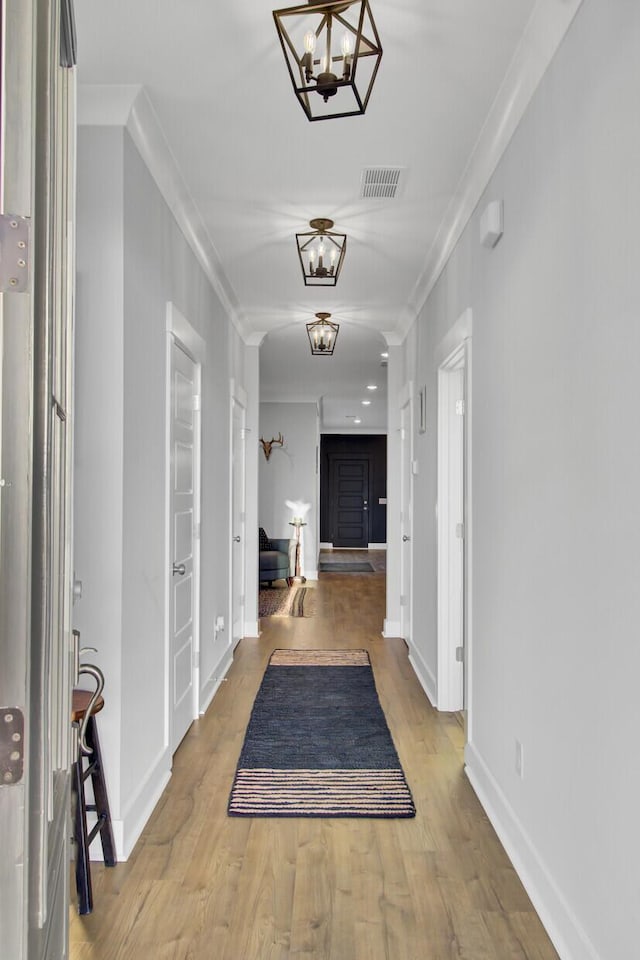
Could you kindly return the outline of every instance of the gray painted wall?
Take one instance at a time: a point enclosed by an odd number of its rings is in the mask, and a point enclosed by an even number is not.
[[[319,438],[319,424],[317,406],[313,403],[261,403],[260,408],[260,435],[267,440],[281,432],[286,441],[283,447],[274,447],[268,463],[260,449],[259,458],[259,525],[264,527],[268,535],[274,537],[292,537],[293,529],[288,523],[293,517],[292,510],[286,506],[286,501],[301,501],[310,505],[303,534],[303,574],[310,579],[317,579],[317,567],[319,524],[319,476],[317,471]]]
[[[222,614],[229,625],[229,429],[230,379],[243,384],[243,347],[126,130],[121,127],[81,127],[79,131],[77,396],[75,520],[75,573],[83,582],[83,599],[76,604],[74,620],[82,630],[83,642],[99,647],[97,662],[106,670],[106,706],[101,723],[109,788],[121,856],[128,853],[171,771],[166,725],[167,672],[165,657],[165,385],[167,301],[171,301],[207,344],[202,373],[201,651],[200,682],[205,693],[222,661],[229,657],[229,629],[214,635],[215,617]]]
[[[640,88],[640,9],[636,3],[585,1],[415,327],[417,366],[406,355],[405,376],[428,386],[428,433],[415,436],[421,470],[416,480],[414,643],[425,664],[436,675],[435,513],[436,497],[436,354],[449,329],[468,307],[473,311],[473,472],[472,725],[467,757],[469,771],[564,958],[622,960],[638,953],[635,923],[640,885],[638,807],[640,768],[635,755],[635,734],[639,727],[640,517],[636,505],[640,481],[640,452],[632,413],[640,408],[640,279],[640,206],[638,92]],[[504,199],[505,234],[493,251],[479,244],[479,219],[487,201]],[[524,746],[524,780],[515,771],[515,738]]]

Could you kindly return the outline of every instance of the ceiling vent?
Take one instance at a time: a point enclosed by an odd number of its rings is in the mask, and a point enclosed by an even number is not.
[[[377,198],[391,199],[395,198],[400,186],[400,179],[402,168],[396,167],[370,167],[364,169],[362,175],[360,199]]]
[[[380,364],[380,367],[383,368],[387,368],[388,366],[388,361],[386,360],[382,360]]]

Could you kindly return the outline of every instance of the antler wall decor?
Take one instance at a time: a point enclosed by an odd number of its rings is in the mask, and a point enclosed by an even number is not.
[[[267,462],[269,459],[271,454],[272,446],[275,445],[283,446],[284,442],[284,439],[281,433],[279,433],[278,438],[272,437],[271,441],[267,441],[262,438],[263,437],[259,438],[260,445],[261,443]]]

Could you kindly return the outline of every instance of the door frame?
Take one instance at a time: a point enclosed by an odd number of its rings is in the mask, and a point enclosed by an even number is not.
[[[230,492],[229,507],[229,600],[228,604],[229,614],[228,644],[233,647],[234,607],[233,603],[234,577],[239,572],[242,579],[241,603],[242,613],[242,635],[246,633],[246,597],[247,593],[246,570],[246,535],[247,531],[246,514],[246,474],[247,404],[248,400],[246,391],[232,377],[230,387],[230,406],[229,410],[230,424],[229,488]],[[241,557],[239,563],[234,563],[234,514],[235,510],[234,497],[235,486],[234,465],[234,410],[236,406],[243,410],[242,427],[242,468],[243,472],[242,497],[243,532],[241,542]]]
[[[455,346],[449,341],[450,352],[437,366],[438,413],[437,460],[437,705],[441,711],[467,710],[467,739],[469,734],[471,679],[471,567],[472,535],[471,510],[471,336],[462,335],[455,338]],[[462,485],[463,550],[459,556],[452,549],[451,526],[453,521],[452,482],[456,477]],[[461,373],[464,409],[461,422],[462,438],[453,436],[449,425],[456,414],[450,394],[451,374]],[[451,607],[451,581],[460,578],[462,589],[460,604]],[[461,691],[459,673],[453,667],[460,635],[462,639],[463,654]],[[458,566],[452,578],[452,565]]]
[[[172,561],[171,508],[171,389],[172,347],[175,342],[195,363],[195,395],[198,399],[194,409],[194,520],[193,543],[193,642],[192,675],[193,687],[192,720],[198,719],[201,698],[199,662],[200,658],[200,604],[201,582],[200,558],[201,496],[201,446],[202,424],[201,407],[202,385],[202,369],[206,352],[206,343],[173,303],[169,301],[166,308],[165,428],[165,653],[165,728],[164,733],[165,747],[172,749],[172,705],[171,684],[172,680],[170,612],[171,608]]]
[[[413,590],[414,580],[412,536],[413,532],[414,486],[414,381],[408,381],[402,391],[399,404],[400,480],[400,582],[399,611],[400,634],[408,645],[412,648],[413,614]],[[407,424],[403,420],[405,409],[407,413]],[[405,547],[404,535],[408,536],[408,545]],[[407,622],[409,627],[408,636],[405,637]]]

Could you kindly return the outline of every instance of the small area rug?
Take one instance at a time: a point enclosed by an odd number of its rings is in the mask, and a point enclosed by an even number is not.
[[[302,587],[272,587],[270,588],[260,588],[259,593],[258,613],[260,617],[299,617],[312,616],[314,612],[314,602],[313,589]]]
[[[366,650],[302,650],[280,649],[273,652],[254,703],[229,800],[228,815],[251,817],[327,817],[406,818],[415,816],[415,807],[378,698],[369,657]]]
[[[346,562],[324,561],[320,560],[318,568],[320,572],[352,573],[369,572],[373,572],[373,566],[368,561],[354,561]]]

